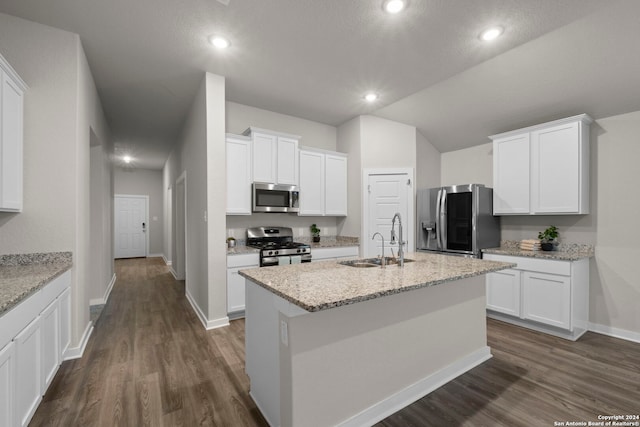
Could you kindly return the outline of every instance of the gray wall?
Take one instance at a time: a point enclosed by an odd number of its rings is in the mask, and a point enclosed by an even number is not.
[[[590,261],[590,322],[603,331],[614,332],[618,329],[640,335],[640,311],[637,307],[640,296],[639,282],[640,270],[636,261],[640,253],[637,243],[640,239],[640,231],[636,225],[638,212],[640,212],[640,200],[629,188],[640,179],[640,173],[636,163],[640,155],[640,145],[637,138],[640,133],[640,111],[598,120],[591,125],[590,215],[549,216],[502,216],[502,238],[506,240],[519,240],[527,238],[537,238],[537,233],[552,224],[559,228],[561,242],[580,243],[595,245],[597,255]],[[442,154],[442,185],[476,182],[492,186],[492,176],[491,143],[468,149]]]
[[[149,196],[149,209],[148,216],[149,220],[148,229],[148,235],[149,243],[148,252],[149,256],[163,256],[164,226],[164,212],[163,175],[161,170],[135,169],[127,169],[116,166],[114,176],[114,193],[126,195],[145,195]]]
[[[418,189],[425,188],[432,188],[440,186],[441,176],[441,153],[419,132],[417,132],[416,153],[416,186]]]
[[[89,285],[91,273],[91,256],[97,256],[104,261],[103,253],[90,255],[90,137],[92,130],[101,141],[110,142],[110,136],[91,73],[78,36],[74,34],[0,13],[0,51],[30,87],[25,95],[24,146],[24,211],[18,214],[0,213],[0,254],[60,251],[73,251],[74,263],[72,270],[72,350],[76,350],[89,326]],[[105,273],[113,269],[111,264],[103,266]],[[108,252],[112,250],[110,242],[102,250]]]

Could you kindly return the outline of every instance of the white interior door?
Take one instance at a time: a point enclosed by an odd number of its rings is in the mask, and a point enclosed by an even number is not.
[[[146,257],[147,253],[147,242],[146,238],[148,226],[147,210],[148,196],[116,195],[114,200],[115,222],[115,246],[114,250],[115,254],[115,258],[123,258]]]
[[[403,227],[403,240],[407,242],[405,246],[405,252],[412,250],[413,244],[413,208],[412,199],[413,195],[412,188],[412,173],[408,172],[400,173],[368,173],[366,177],[367,186],[364,190],[368,193],[366,198],[368,218],[366,222],[365,237],[365,257],[372,257],[382,254],[382,241],[378,235],[375,240],[371,238],[377,231],[384,237],[385,245],[385,256],[391,256],[390,245],[392,220],[395,213],[400,213]],[[392,247],[397,256],[398,245]],[[400,228],[396,220],[396,234]]]

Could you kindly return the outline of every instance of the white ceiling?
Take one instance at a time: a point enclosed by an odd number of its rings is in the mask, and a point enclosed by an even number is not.
[[[486,135],[586,111],[597,118],[640,109],[640,56],[636,45],[640,37],[640,0],[410,0],[408,9],[395,17],[382,12],[381,0],[231,0],[228,6],[213,0],[0,0],[0,12],[79,33],[117,146],[134,151],[140,167],[161,168],[177,136],[205,70],[227,77],[227,100],[336,126],[360,114],[373,114],[416,126],[442,152],[489,142]],[[479,31],[495,23],[505,26],[505,35],[489,45],[478,40]],[[225,51],[215,51],[206,39],[213,33],[228,35],[233,45]],[[382,96],[374,105],[367,105],[360,97],[371,88]]]

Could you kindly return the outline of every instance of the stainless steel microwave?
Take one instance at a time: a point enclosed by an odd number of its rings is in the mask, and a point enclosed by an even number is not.
[[[273,212],[277,213],[284,212],[288,213],[292,212],[295,213],[299,212],[299,191],[297,186],[291,185],[284,185],[261,183],[253,183],[253,212]]]

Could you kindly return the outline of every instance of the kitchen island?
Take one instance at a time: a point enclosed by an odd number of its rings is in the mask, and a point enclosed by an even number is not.
[[[393,265],[382,268],[357,268],[334,262],[325,262],[241,270],[240,274],[246,278],[246,371],[250,378],[250,394],[271,426],[370,425],[409,404],[491,357],[486,341],[485,298],[484,274],[508,268],[513,264],[431,254],[415,253],[406,257],[414,260],[401,268]]]

